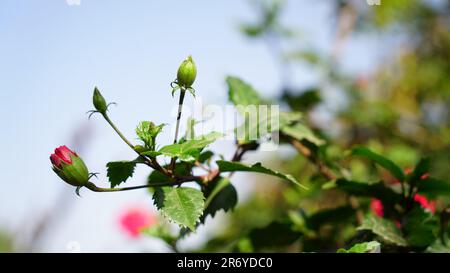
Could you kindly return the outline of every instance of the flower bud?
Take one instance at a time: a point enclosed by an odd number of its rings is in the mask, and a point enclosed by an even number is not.
[[[177,81],[178,83],[181,87],[186,89],[192,86],[196,78],[197,71],[196,66],[191,56],[188,56],[181,64],[178,70],[177,77]]]
[[[104,98],[101,94],[97,87],[94,88],[93,98],[93,102],[95,109],[99,112],[103,114],[106,113],[107,108],[107,104]]]
[[[83,186],[88,182],[89,178],[89,173],[87,168],[85,164],[81,158],[74,152],[65,146],[61,146],[58,148],[56,148],[54,153],[50,157],[52,164],[52,168],[57,175],[63,180],[69,184],[76,187]]]

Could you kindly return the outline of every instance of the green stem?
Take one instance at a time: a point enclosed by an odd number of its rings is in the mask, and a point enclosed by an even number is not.
[[[176,126],[174,139],[173,144],[177,143],[179,131],[180,122],[182,113],[182,108],[186,91],[186,90],[182,88],[180,91],[180,94],[178,108],[176,123]],[[171,160],[170,167],[171,170],[174,170],[175,166],[176,159],[174,156]]]
[[[119,136],[128,146],[139,154],[141,154],[140,153],[136,151],[134,146],[121,132],[110,119],[108,115],[106,113],[104,114],[103,115],[104,118],[114,130]]]
[[[158,161],[152,159],[151,161],[146,157],[142,155],[141,155],[139,151],[135,149],[134,145],[127,139],[112,121],[106,113],[102,114],[104,118],[119,136],[128,146],[144,159],[147,165],[159,171],[164,174],[169,175],[166,169],[159,165]]]
[[[167,182],[155,183],[137,186],[118,188],[107,188],[97,187],[94,183],[90,182],[89,182],[84,186],[94,192],[116,192],[134,190],[146,188],[154,188],[166,186],[174,186],[189,182],[194,182],[198,180],[198,178],[196,177],[184,177],[186,178],[181,178],[177,180],[174,182]]]

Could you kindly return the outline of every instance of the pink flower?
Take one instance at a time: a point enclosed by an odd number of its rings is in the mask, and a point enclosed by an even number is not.
[[[419,194],[415,194],[414,197],[414,201],[420,204],[422,207],[423,208],[432,212],[433,213],[435,213],[436,209],[435,204],[436,206],[436,201],[429,201],[426,197]]]
[[[156,224],[157,220],[156,216],[151,212],[141,207],[136,207],[126,210],[120,217],[119,221],[122,228],[130,237],[135,238],[139,236],[141,230],[149,227]]]
[[[72,151],[64,145],[57,148],[55,150],[54,154],[51,154],[50,159],[53,165],[58,168],[61,168],[61,161],[65,162],[67,164],[72,164],[72,161],[71,156],[73,155],[77,156],[75,152]]]
[[[380,217],[383,217],[384,215],[383,205],[381,201],[378,199],[372,199],[370,206],[371,209],[374,214]]]

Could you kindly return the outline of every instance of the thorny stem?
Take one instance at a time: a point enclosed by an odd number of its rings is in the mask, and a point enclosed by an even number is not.
[[[178,105],[178,109],[176,123],[176,127],[174,139],[173,143],[176,144],[178,139],[179,129],[180,122],[181,118],[182,110],[183,103],[186,91],[184,88],[181,88],[180,93],[179,101]],[[171,160],[170,167],[171,170],[174,170],[176,159],[174,156]]]

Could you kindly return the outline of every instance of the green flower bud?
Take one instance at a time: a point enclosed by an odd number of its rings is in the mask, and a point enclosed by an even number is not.
[[[178,83],[181,87],[186,89],[192,86],[196,78],[197,71],[196,66],[191,56],[188,56],[181,64],[178,70],[177,77],[177,81]]]
[[[63,180],[69,184],[73,186],[79,187],[84,186],[88,183],[89,177],[89,173],[87,168],[85,164],[81,158],[74,152],[65,146],[62,146],[54,150],[56,152],[49,157],[52,163],[52,167],[55,173]]]
[[[94,89],[93,98],[93,102],[95,109],[99,112],[103,114],[106,113],[107,108],[107,104],[104,98],[99,91],[96,86]]]

